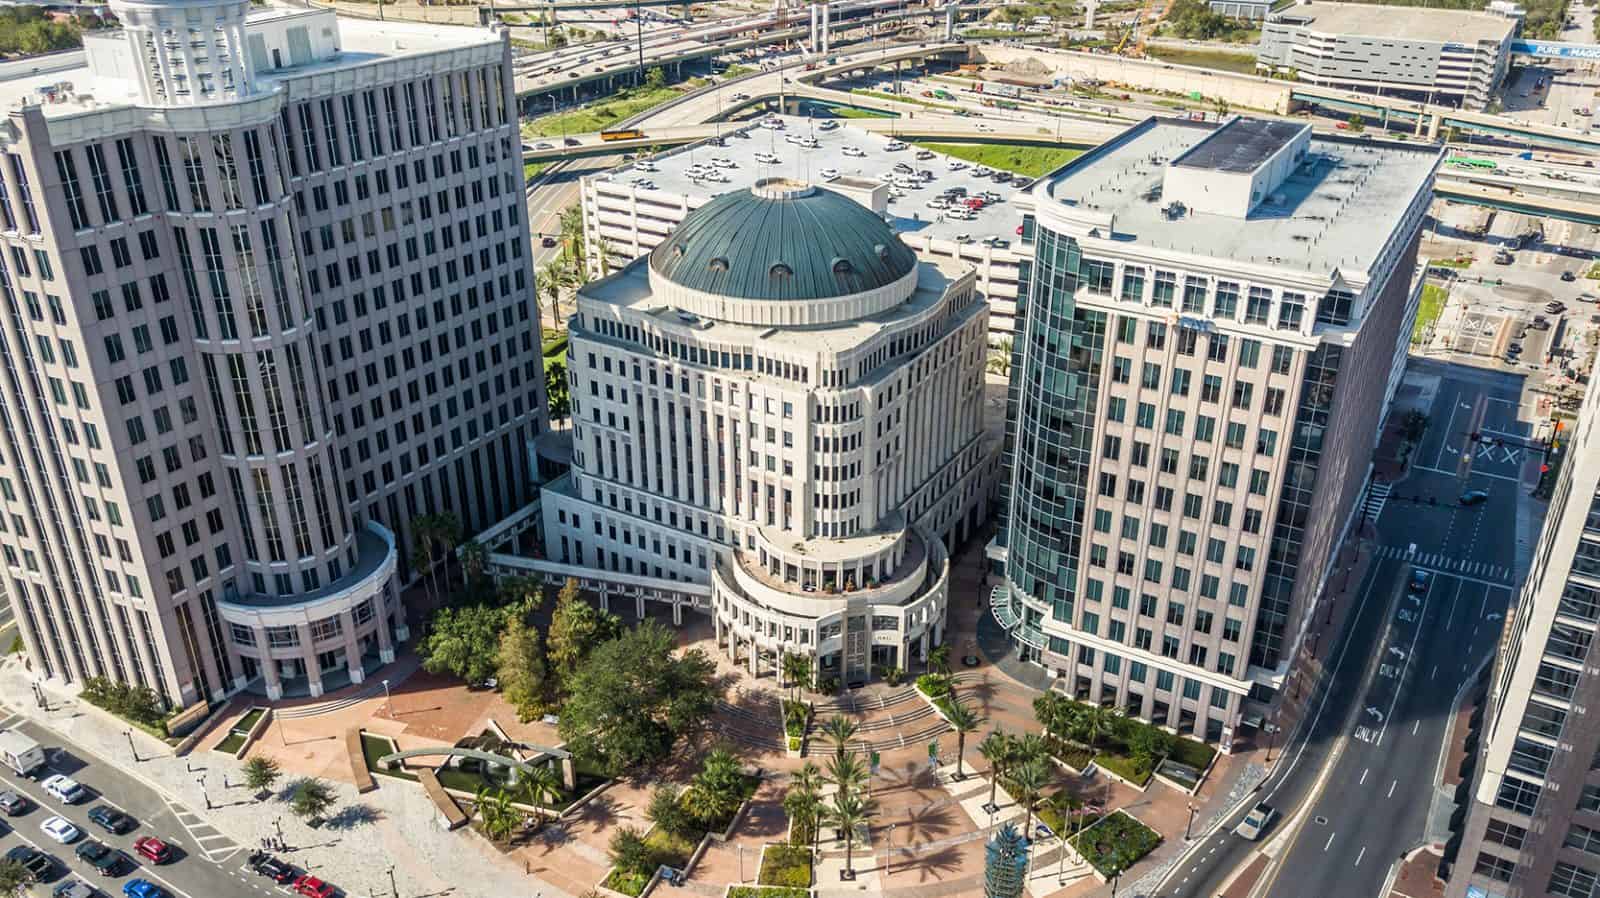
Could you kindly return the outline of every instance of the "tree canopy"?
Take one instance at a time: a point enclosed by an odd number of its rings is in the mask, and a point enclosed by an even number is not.
[[[597,646],[563,682],[568,694],[558,728],[570,751],[595,761],[614,774],[666,758],[678,736],[701,725],[711,712],[717,694],[713,685],[714,663],[698,649],[675,655],[672,633],[658,623],[650,620]],[[555,648],[555,635],[552,631],[552,654]]]
[[[507,615],[505,609],[479,604],[440,608],[433,616],[428,633],[417,646],[424,668],[433,673],[451,673],[471,684],[482,683],[495,675],[501,638]]]
[[[507,616],[505,628],[499,637],[496,674],[498,685],[506,698],[517,710],[519,719],[525,723],[542,714],[546,704],[548,685],[543,647],[539,631],[528,622],[533,608],[533,602],[524,602],[515,607]]]
[[[569,579],[561,589],[548,633],[547,657],[563,689],[592,649],[615,637],[622,630],[620,621],[615,615],[600,611],[582,599],[576,580]]]

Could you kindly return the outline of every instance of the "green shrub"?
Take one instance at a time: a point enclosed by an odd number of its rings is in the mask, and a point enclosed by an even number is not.
[[[950,678],[946,675],[931,673],[926,673],[919,676],[915,682],[916,687],[930,698],[936,699],[948,694],[950,690]]]
[[[1125,872],[1157,846],[1161,840],[1160,835],[1124,812],[1117,811],[1071,838],[1071,843],[1081,856],[1104,876],[1110,876],[1113,871]]]
[[[810,898],[810,892],[809,888],[746,886],[736,886],[729,891],[728,898]]]
[[[1095,755],[1094,762],[1097,766],[1141,787],[1149,781],[1153,769],[1147,764],[1143,764],[1132,757],[1105,751]]]
[[[806,889],[810,887],[812,880],[812,862],[810,849],[802,846],[769,845],[764,852],[758,879],[758,884]]]
[[[159,695],[147,687],[136,687],[102,677],[93,677],[85,680],[82,695],[84,699],[101,708],[135,723],[164,731],[165,714]]]

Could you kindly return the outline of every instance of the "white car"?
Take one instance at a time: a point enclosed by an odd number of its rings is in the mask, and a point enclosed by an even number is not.
[[[82,786],[70,778],[58,773],[47,778],[42,784],[43,788],[53,796],[67,804],[73,804],[87,797],[87,793]]]
[[[847,146],[841,149],[842,155],[853,157],[866,157],[866,152],[857,147],[851,146]]]
[[[41,830],[53,840],[61,844],[69,844],[77,840],[82,836],[82,832],[71,822],[59,816],[52,816],[41,823]]]
[[[906,149],[906,144],[900,141],[891,141],[885,144],[884,149],[885,151],[894,152]]]
[[[1235,833],[1246,840],[1255,841],[1265,831],[1275,814],[1274,809],[1264,803],[1258,803],[1235,828]]]
[[[824,168],[819,173],[821,178],[827,181],[831,181],[840,178],[840,173],[837,169],[831,168]]]
[[[825,119],[817,123],[817,129],[827,131],[836,129],[839,125],[836,121],[829,119]]]
[[[948,168],[952,171],[958,171],[966,169],[969,165],[965,162],[956,160],[951,160],[948,164]]]

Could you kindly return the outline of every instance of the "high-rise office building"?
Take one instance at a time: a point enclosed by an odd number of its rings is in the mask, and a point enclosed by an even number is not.
[[[1301,123],[1235,119],[1220,127],[1150,119],[1035,185],[1022,233],[1035,250],[1013,363],[1002,508],[1006,519],[990,557],[1005,576],[991,607],[1027,657],[1047,667],[1077,696],[1228,746],[1251,688],[1280,682],[1292,647],[1357,506],[1385,407],[1398,380],[1420,283],[1414,276],[1417,246],[1439,156],[1436,148],[1316,136]]]
[[[97,675],[152,688],[174,705],[216,698],[256,680],[267,695],[321,693],[388,661],[409,633],[399,599],[413,516],[452,511],[469,533],[510,512],[532,489],[525,446],[543,426],[543,387],[508,41],[502,30],[338,20],[329,10],[254,9],[245,0],[113,1],[122,29],[86,35],[86,68],[0,81],[8,118],[0,134],[0,286],[7,307],[0,337],[7,371],[0,381],[0,540],[7,591],[36,672],[73,683]]]
[[[571,472],[544,487],[542,508],[547,558],[648,581],[706,584],[717,637],[752,673],[771,672],[784,653],[812,657],[819,677],[861,682],[882,668],[905,667],[942,640],[949,590],[950,550],[984,520],[1001,442],[983,428],[987,312],[970,269],[949,261],[921,262],[876,213],[839,192],[783,179],[765,179],[693,209],[668,238],[620,272],[580,289],[570,331],[569,372],[574,428]]]
[[[1591,382],[1574,427],[1556,434],[1569,439],[1531,568],[1507,620],[1493,671],[1470,808],[1446,894],[1452,898],[1533,898],[1537,896],[1591,896],[1600,891],[1600,727],[1589,724],[1587,709],[1600,703],[1600,677],[1590,654],[1600,613],[1600,387]]]

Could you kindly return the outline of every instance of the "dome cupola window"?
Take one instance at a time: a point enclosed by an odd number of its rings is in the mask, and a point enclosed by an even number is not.
[[[729,268],[729,262],[727,258],[718,256],[709,260],[707,264],[708,270],[713,272],[724,273],[728,272]]]
[[[854,267],[849,260],[841,257],[837,257],[832,260],[831,269],[835,276],[844,277],[854,273]]]
[[[794,277],[794,271],[789,265],[780,261],[772,264],[769,269],[769,277],[773,279],[788,279]]]

